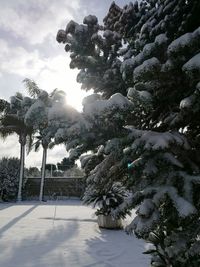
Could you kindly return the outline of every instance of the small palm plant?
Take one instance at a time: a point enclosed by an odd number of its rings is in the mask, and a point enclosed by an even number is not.
[[[88,187],[87,191],[87,195],[86,193],[83,200],[85,204],[92,204],[94,208],[95,207],[99,207],[95,213],[97,215],[110,215],[114,214],[115,211],[118,206],[123,203],[124,199],[124,198],[128,196],[128,193],[126,189],[122,185],[120,182],[116,182],[112,184],[110,188],[105,188],[107,187],[102,188],[99,192],[99,189],[98,192],[94,190],[90,191]],[[123,213],[124,212],[116,214],[119,217],[124,219],[127,214],[127,212]]]

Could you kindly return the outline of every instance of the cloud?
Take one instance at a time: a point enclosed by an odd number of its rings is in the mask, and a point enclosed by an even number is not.
[[[19,158],[20,156],[20,145],[18,141],[18,137],[17,135],[13,135],[8,137],[4,140],[0,139],[0,145],[1,149],[0,158],[5,157],[9,157],[7,158],[14,157]],[[64,145],[58,145],[53,148],[54,149],[48,150],[47,164],[48,163],[52,163],[56,164],[56,163],[61,161],[63,158],[68,156],[68,152],[66,150]],[[26,167],[30,167],[32,166],[40,168],[42,163],[42,148],[37,152],[31,151],[25,158],[25,165]]]
[[[19,158],[20,151],[20,147],[18,141],[18,137],[15,135],[13,135],[8,137],[4,140],[0,139],[0,144],[1,150],[0,157],[15,157]]]
[[[59,55],[46,61],[46,67],[41,70],[36,78],[36,79],[41,87],[43,89],[50,92],[51,91],[56,88],[57,88],[66,92],[67,96],[67,102],[74,107],[79,110],[83,109],[82,108],[82,100],[85,96],[89,94],[91,92],[86,92],[80,89],[81,85],[76,82],[76,78],[78,71],[76,70],[70,70],[68,66],[69,66],[70,60],[66,53],[66,57]]]
[[[68,152],[66,150],[64,145],[57,145],[52,149],[47,151],[47,163],[57,164],[59,161],[60,163],[63,158],[68,156]],[[26,167],[36,167],[41,168],[42,160],[42,148],[39,148],[41,149],[37,152],[33,152],[35,151],[30,152],[28,156],[26,158]]]
[[[59,55],[52,57],[42,57],[37,49],[32,52],[29,52],[22,47],[15,47],[15,49],[8,45],[5,41],[0,39],[0,51],[3,51],[0,55],[0,59],[1,63],[0,68],[0,72],[10,74],[20,75],[21,76],[20,80],[22,80],[26,77],[30,78],[36,81],[40,88],[50,92],[57,88],[66,92],[67,94],[67,98],[69,103],[81,111],[82,105],[81,106],[82,98],[88,94],[80,89],[80,85],[76,81],[77,70],[69,70],[70,57],[63,51],[63,56]],[[3,92],[1,97],[4,96]],[[15,89],[17,92],[18,88]]]
[[[22,77],[27,76],[35,76],[44,66],[45,68],[45,62],[40,58],[38,50],[34,50],[31,52],[29,52],[22,47],[18,46],[19,47],[12,47],[4,40],[0,39],[0,52],[1,50],[0,59],[1,63],[0,68],[0,73],[4,72],[16,74],[22,76]]]
[[[71,1],[63,0],[11,0],[9,1],[1,1],[0,18],[0,63],[0,81],[1,85],[0,90],[0,96],[7,99],[17,91],[26,92],[20,82],[26,77],[34,79],[38,84],[41,89],[45,89],[49,92],[56,88],[66,91],[67,95],[68,103],[81,110],[81,106],[82,98],[90,93],[80,90],[80,84],[76,84],[76,79],[77,71],[69,69],[69,56],[64,52],[64,48],[57,43],[55,39],[56,34],[59,28],[64,28],[69,20],[73,19],[81,24],[85,15],[89,13],[95,14],[98,10],[103,11],[103,5],[109,5],[110,0],[100,4],[98,0],[75,0]],[[6,156],[9,157],[19,157],[20,149],[17,137],[11,136],[4,142],[0,139],[0,157]],[[55,163],[63,158],[66,154],[65,148],[57,147],[48,153],[48,162]],[[31,152],[26,161],[27,166],[41,166],[42,150],[37,153]]]
[[[0,16],[0,28],[7,32],[11,35],[18,37],[25,40],[29,43],[34,44],[43,43],[48,36],[55,36],[59,27],[60,27],[67,21],[73,19],[75,15],[79,10],[80,6],[79,0],[68,1],[64,0],[31,0],[27,1],[21,0],[16,0],[14,1],[5,1],[1,3]]]

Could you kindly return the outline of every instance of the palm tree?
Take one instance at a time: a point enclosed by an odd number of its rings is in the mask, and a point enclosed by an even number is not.
[[[25,117],[25,123],[32,126],[33,128],[37,130],[37,136],[35,137],[36,141],[33,145],[36,152],[41,145],[43,149],[42,163],[41,174],[41,179],[39,199],[41,202],[43,199],[44,184],[45,176],[45,170],[47,158],[47,154],[48,148],[52,148],[51,141],[57,131],[56,126],[51,124],[49,117],[50,111],[54,105],[54,104],[59,102],[59,104],[63,103],[63,98],[65,97],[65,93],[63,91],[55,89],[50,95],[47,92],[40,89],[35,82],[29,79],[25,79],[24,82],[31,96],[35,97],[36,99],[35,103],[31,106]]]
[[[20,171],[19,184],[17,198],[18,201],[21,201],[22,197],[21,195],[22,191],[22,187],[24,175],[25,152],[26,141],[28,140],[29,146],[31,145],[32,139],[33,127],[25,125],[24,120],[25,115],[28,107],[33,103],[31,98],[25,97],[24,97],[19,93],[15,94],[17,95],[11,97],[11,99],[10,103],[2,99],[0,99],[0,133],[1,137],[5,139],[8,136],[13,134],[17,134],[19,138],[20,148]]]

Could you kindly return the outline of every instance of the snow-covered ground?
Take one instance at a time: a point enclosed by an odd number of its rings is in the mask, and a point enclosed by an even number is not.
[[[145,243],[132,236],[126,235],[123,230],[111,230],[99,229],[97,225],[96,218],[93,216],[94,212],[91,208],[82,206],[80,200],[70,200],[68,201],[53,201],[42,204],[38,202],[23,202],[20,204],[0,204],[0,267],[96,267],[145,267],[149,266],[147,257],[141,253],[145,250]]]

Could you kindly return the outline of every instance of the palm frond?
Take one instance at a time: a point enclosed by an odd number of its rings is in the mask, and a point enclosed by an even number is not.
[[[55,88],[51,94],[50,92],[50,97],[55,100],[58,100],[66,97],[66,93],[62,90],[58,90],[56,87],[56,90]]]
[[[38,152],[41,144],[40,140],[38,140],[35,144],[35,152]]]
[[[50,94],[49,96],[52,97],[57,93],[58,89],[56,87]]]
[[[27,90],[30,96],[35,98],[38,97],[38,96],[41,92],[41,88],[40,90],[39,88],[35,81],[32,80],[28,78],[26,78],[23,80],[23,84],[24,83]]]
[[[49,149],[53,149],[56,145],[55,142],[51,141],[53,142],[50,142],[48,147]]]
[[[16,133],[15,129],[11,128],[13,127],[8,127],[0,126],[0,137],[5,140],[7,137],[15,133]]]
[[[33,145],[33,136],[30,134],[28,134],[26,140],[27,147],[26,145],[27,154],[29,154],[32,149]]]
[[[16,114],[5,114],[5,115],[1,117],[1,125],[4,126],[9,126],[13,127],[11,126],[18,128],[23,127],[24,129],[24,124],[23,120],[20,120]]]

